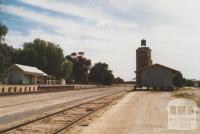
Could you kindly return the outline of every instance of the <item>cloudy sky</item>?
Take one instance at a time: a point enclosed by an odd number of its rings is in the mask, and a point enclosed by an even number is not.
[[[165,65],[181,71],[185,77],[200,79],[200,7],[199,9],[200,1],[198,0],[3,0],[2,8],[2,12],[0,15],[0,20],[8,26],[9,32],[6,38],[6,42],[16,48],[22,47],[23,43],[31,41],[36,38],[39,38],[53,42],[60,45],[64,50],[65,55],[69,54],[72,52],[84,51],[87,57],[92,59],[93,64],[99,61],[102,61],[108,63],[116,76],[120,76],[126,80],[130,80],[135,77],[134,71],[136,66],[135,61],[135,51],[140,45],[140,40],[145,38],[149,47],[151,46],[153,62]]]

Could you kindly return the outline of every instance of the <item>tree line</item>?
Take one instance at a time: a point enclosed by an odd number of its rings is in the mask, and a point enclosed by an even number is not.
[[[197,81],[192,79],[188,79],[184,78],[181,72],[178,73],[177,72],[173,79],[173,82],[174,86],[179,87],[186,87],[184,86],[188,87],[199,86],[200,88],[200,81]],[[195,85],[196,82],[197,85]]]
[[[0,22],[0,81],[3,82],[6,75],[5,70],[12,65],[16,63],[19,64],[36,67],[41,70],[50,75],[54,76],[58,79],[65,79],[68,83],[89,84],[87,83],[109,85],[113,83],[120,83],[125,82],[120,78],[114,78],[113,72],[109,68],[108,64],[100,62],[95,64],[92,66],[91,60],[85,57],[83,52],[77,52],[79,53],[74,52],[66,56],[64,55],[63,50],[60,46],[51,42],[40,39],[36,39],[31,42],[24,43],[22,48],[16,49],[4,42],[4,39],[8,31],[7,27]]]
[[[113,83],[124,83],[123,79],[119,78],[120,77],[114,78],[112,70],[110,70],[108,64],[100,62],[93,65],[91,65],[91,60],[84,56],[84,52],[77,52],[79,53],[74,52],[66,56],[64,55],[63,50],[59,45],[40,39],[36,39],[31,42],[24,43],[23,47],[16,49],[4,42],[8,29],[4,24],[0,23],[0,82],[3,82],[6,75],[5,70],[13,64],[17,63],[19,64],[37,67],[39,69],[50,75],[54,76],[58,79],[65,79],[67,83],[71,83],[86,84],[90,83],[99,84],[109,85]],[[178,87],[189,86],[194,86],[194,80],[190,80],[182,77],[184,76],[180,73],[177,73],[173,80],[173,84]],[[200,82],[197,83],[200,85]]]

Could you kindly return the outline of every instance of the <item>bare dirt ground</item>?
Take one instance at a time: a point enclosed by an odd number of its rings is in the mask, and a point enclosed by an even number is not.
[[[100,96],[107,93],[115,91],[127,90],[131,88],[129,87],[122,87],[124,88],[118,87],[112,87],[108,88],[101,88],[89,89],[69,91],[57,92],[50,93],[34,94],[28,94],[13,96],[1,96],[0,99],[0,129],[1,129],[29,120],[33,118],[37,118],[39,116],[44,115],[49,112],[53,112],[62,108],[70,106],[70,105],[76,103],[81,103],[79,102],[74,102],[81,99],[85,101],[87,97],[94,96]]]
[[[171,93],[167,92],[132,92],[127,95],[115,105],[104,112],[100,112],[102,113],[101,117],[97,118],[93,120],[90,118],[87,120],[92,120],[90,124],[86,123],[85,127],[82,125],[76,126],[66,133],[75,134],[200,134],[200,123],[199,114],[198,112],[197,125],[196,129],[192,130],[182,131],[184,130],[168,130],[168,112],[166,109],[169,102],[174,99]]]

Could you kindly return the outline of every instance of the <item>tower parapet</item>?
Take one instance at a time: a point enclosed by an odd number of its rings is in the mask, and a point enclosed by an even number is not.
[[[152,65],[151,53],[151,49],[148,47],[146,47],[146,40],[142,39],[144,40],[141,40],[141,47],[139,47],[136,51],[136,71],[141,69]]]
[[[145,46],[146,48],[146,41],[147,40],[143,39],[141,41],[141,46]]]

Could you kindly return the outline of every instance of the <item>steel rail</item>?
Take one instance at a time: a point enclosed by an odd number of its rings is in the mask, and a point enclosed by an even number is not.
[[[68,110],[70,110],[77,107],[90,103],[94,101],[95,101],[111,96],[122,92],[126,92],[123,90],[121,91],[116,91],[113,93],[111,93],[102,97],[97,98],[89,101],[87,102],[82,103],[68,108],[61,110],[57,112],[46,115],[45,116],[34,119],[20,124],[15,126],[10,127],[5,129],[0,130],[0,133],[4,133],[14,130],[23,126],[25,126],[41,120],[44,119],[45,119],[54,115],[64,112]],[[74,122],[73,120],[74,123],[71,124],[70,126],[72,125],[78,121],[76,121]],[[82,99],[81,97],[80,101]]]
[[[105,103],[104,105],[95,109],[88,113],[87,113],[80,117],[68,124],[63,127],[62,127],[58,129],[54,132],[53,133],[53,134],[57,134],[70,127],[77,123],[86,117],[97,111],[102,108],[106,106]]]

